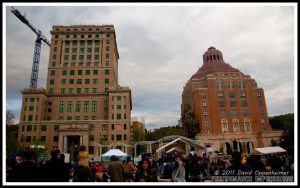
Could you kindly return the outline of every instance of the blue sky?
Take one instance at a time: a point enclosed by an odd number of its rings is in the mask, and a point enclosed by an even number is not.
[[[50,41],[50,31],[53,25],[98,24],[111,24],[115,25],[117,43],[120,57],[119,62],[119,81],[121,86],[129,86],[132,91],[132,98],[133,104],[132,117],[141,117],[145,119],[147,129],[176,125],[180,118],[181,98],[183,87],[190,78],[202,65],[202,55],[212,45],[222,51],[225,62],[254,78],[260,87],[264,89],[269,116],[284,114],[294,112],[296,101],[295,95],[296,75],[297,65],[295,59],[296,44],[295,7],[291,4],[250,4],[246,5],[238,4],[150,4],[146,6],[142,4],[121,4],[110,6],[113,4],[86,4],[79,6],[75,4],[61,4],[42,6],[41,4],[23,5],[14,4],[14,6],[26,14],[27,19],[44,33]],[[20,92],[23,88],[29,88],[35,37],[35,34],[10,12],[10,3],[3,7],[3,12],[6,35],[3,36],[6,41],[4,48],[5,60],[4,67],[6,71],[3,81],[6,85],[4,89],[6,96],[6,110],[11,110],[16,116],[16,122],[19,122],[22,96]],[[41,54],[38,87],[45,87],[50,48],[43,44]]]

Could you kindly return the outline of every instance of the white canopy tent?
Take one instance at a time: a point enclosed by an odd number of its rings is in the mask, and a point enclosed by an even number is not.
[[[255,150],[263,154],[278,153],[285,152],[287,151],[282,148],[278,146],[274,146],[276,147],[267,147],[259,148],[255,148]]]
[[[127,154],[118,149],[112,149],[110,150],[101,156],[105,157],[109,157],[114,155],[119,157],[123,156],[123,157],[127,156]]]
[[[114,155],[115,156],[121,161],[126,160],[126,159],[128,155],[120,150],[118,149],[112,149],[110,150],[104,154],[102,155],[101,159],[102,161],[106,161],[106,162],[110,160],[110,157]]]

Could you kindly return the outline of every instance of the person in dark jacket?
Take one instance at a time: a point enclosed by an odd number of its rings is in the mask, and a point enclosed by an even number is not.
[[[45,163],[43,170],[43,177],[44,181],[49,182],[66,182],[70,179],[68,177],[69,175],[68,170],[66,166],[60,159],[60,150],[56,148],[51,151],[51,159]]]
[[[21,163],[16,165],[10,172],[7,177],[7,182],[41,182],[41,169],[37,166],[36,161],[36,153],[33,149],[29,148],[24,151],[24,159]]]

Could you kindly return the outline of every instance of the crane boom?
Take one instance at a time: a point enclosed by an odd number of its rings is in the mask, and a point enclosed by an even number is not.
[[[44,41],[50,48],[50,43],[47,39],[42,33],[39,29],[35,28],[25,17],[25,15],[22,15],[18,9],[14,9],[14,7],[13,6],[11,12],[25,24],[37,35],[37,38],[35,42],[34,56],[33,59],[32,72],[31,77],[30,88],[37,88],[38,73],[39,67],[40,56],[41,46],[41,41]]]

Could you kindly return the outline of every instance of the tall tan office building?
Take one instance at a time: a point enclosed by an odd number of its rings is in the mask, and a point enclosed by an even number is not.
[[[120,148],[127,153],[127,144],[130,144],[130,132],[132,104],[131,99],[131,91],[129,87],[119,87],[118,66],[119,55],[116,40],[116,33],[113,25],[74,25],[72,26],[53,26],[51,33],[51,44],[46,89],[41,88],[35,89],[26,89],[22,90],[23,97],[20,123],[19,142],[26,147],[33,145],[41,145],[50,150],[54,147],[58,147],[62,153],[70,153],[71,159],[77,145],[86,145],[91,157],[98,157],[110,148]]]
[[[194,131],[196,134],[195,139],[213,147],[216,151],[220,151],[224,153],[230,154],[232,150],[238,150],[244,153],[250,153],[256,147],[264,147],[271,146],[273,142],[279,142],[282,132],[278,131],[273,131],[269,123],[266,103],[263,88],[258,87],[256,81],[248,75],[244,74],[239,70],[224,62],[222,52],[211,46],[203,55],[203,64],[185,85],[183,90],[181,112],[183,125],[186,131]]]

